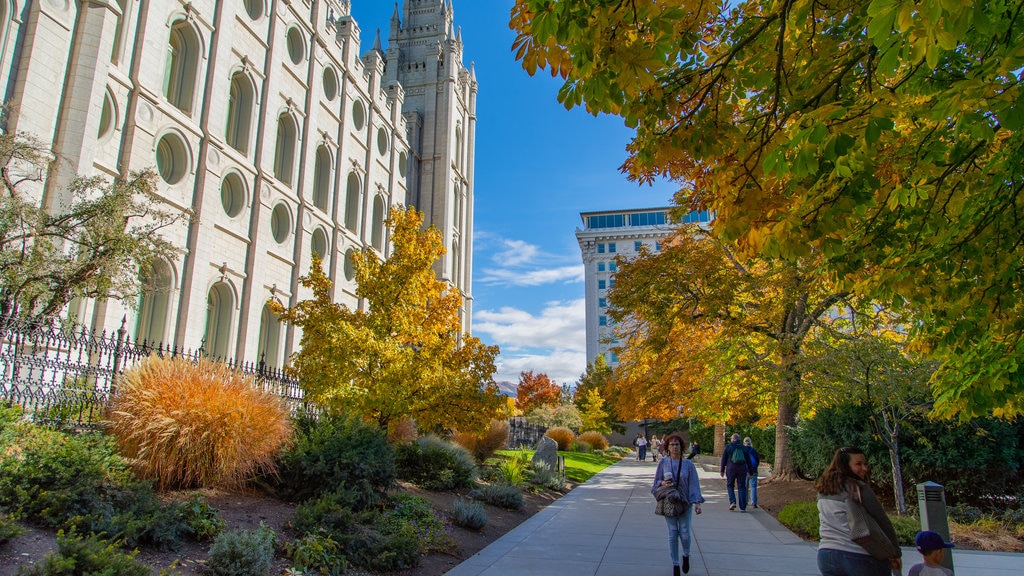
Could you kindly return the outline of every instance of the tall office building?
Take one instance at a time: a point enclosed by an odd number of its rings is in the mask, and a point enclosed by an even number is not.
[[[653,252],[661,251],[662,241],[673,232],[675,226],[668,217],[669,207],[590,212],[581,213],[583,228],[577,228],[575,234],[580,247],[585,268],[586,346],[588,363],[593,361],[598,355],[603,355],[610,367],[618,366],[618,359],[613,349],[619,344],[615,339],[613,323],[607,313],[608,303],[607,298],[608,290],[614,285],[617,268],[616,257],[621,256],[629,258],[639,252],[644,244]],[[709,212],[695,212],[686,216],[684,223],[707,224],[710,220]]]
[[[361,54],[359,26],[350,15],[350,0],[113,0],[106,2],[74,2],[67,0],[13,0],[0,4],[0,85],[12,107],[4,131],[30,134],[49,144],[57,161],[37,192],[44,205],[59,202],[74,175],[127,176],[131,171],[155,166],[159,175],[158,194],[170,210],[191,210],[196,217],[166,232],[166,237],[183,248],[180,256],[139,272],[150,288],[134,308],[115,301],[76,301],[68,313],[98,329],[116,329],[127,314],[130,337],[192,348],[202,345],[213,355],[280,366],[297,345],[298,333],[278,322],[265,303],[273,299],[289,306],[311,296],[298,283],[308,271],[314,251],[322,256],[337,301],[359,308],[350,255],[367,247],[384,259],[388,253],[387,212],[400,204],[416,206],[442,233],[449,252],[437,267],[438,275],[464,294],[463,326],[470,326],[473,189],[477,81],[464,65],[462,36],[454,26],[451,0],[405,0],[391,14],[387,50],[378,34],[373,46]]]

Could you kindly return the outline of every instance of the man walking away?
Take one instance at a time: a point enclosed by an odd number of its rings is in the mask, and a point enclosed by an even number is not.
[[[747,506],[747,482],[750,459],[747,450],[741,443],[741,437],[737,432],[731,435],[731,441],[726,447],[722,455],[720,466],[720,476],[726,478],[730,506],[728,510],[735,510],[737,506],[737,496],[736,491],[738,483],[738,501],[740,512],[745,511]]]

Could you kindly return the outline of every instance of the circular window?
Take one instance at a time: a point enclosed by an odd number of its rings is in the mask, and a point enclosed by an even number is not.
[[[403,151],[399,153],[398,162],[398,168],[400,176],[404,177],[407,175],[408,163],[408,157],[407,152]]]
[[[224,177],[221,189],[221,198],[223,209],[228,216],[233,218],[239,215],[244,205],[245,199],[245,191],[244,184],[241,177],[236,172],[231,172]]]
[[[112,94],[108,89],[105,94],[101,111],[98,133],[98,139],[103,140],[112,135],[116,117],[117,115],[115,102]]]
[[[169,133],[161,137],[157,144],[156,157],[156,162],[159,175],[167,184],[176,184],[183,179],[188,169],[188,152],[184,142],[180,136],[174,133]]]
[[[352,114],[353,122],[356,130],[362,130],[365,123],[365,108],[360,100],[356,100],[353,105]]]
[[[257,20],[263,15],[263,0],[244,0],[245,9],[247,13],[252,20]]]
[[[353,259],[354,249],[350,248],[345,252],[344,267],[344,273],[346,280],[351,281],[354,279],[355,273]]]
[[[293,64],[300,64],[304,58],[304,42],[302,34],[297,27],[290,27],[286,36],[288,54]]]
[[[389,144],[388,137],[387,133],[383,127],[378,129],[377,136],[377,142],[379,153],[384,156],[387,153]]]
[[[280,244],[287,239],[290,232],[290,215],[287,207],[283,204],[277,204],[274,208],[271,215],[271,230],[274,240]]]
[[[338,93],[338,78],[336,73],[332,67],[328,66],[323,70],[323,83],[324,95],[328,100],[333,101],[336,97]]]
[[[313,233],[311,241],[311,247],[312,253],[318,256],[323,260],[327,258],[328,248],[328,242],[326,233],[323,228],[317,228]]]

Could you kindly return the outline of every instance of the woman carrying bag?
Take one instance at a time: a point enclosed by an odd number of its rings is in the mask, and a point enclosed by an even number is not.
[[[683,544],[682,573],[688,573],[691,541],[691,521],[694,510],[699,516],[704,499],[701,493],[697,470],[692,461],[684,458],[682,454],[683,440],[678,434],[670,434],[661,441],[667,448],[667,456],[659,461],[651,491],[659,502],[655,513],[664,514],[667,525],[671,558],[673,565],[673,576],[680,576],[679,541]],[[682,501],[682,506],[670,504],[667,500]]]
[[[901,574],[901,552],[895,532],[890,520],[869,486],[867,460],[863,451],[853,447],[844,447],[836,451],[830,464],[815,486],[818,493],[817,506],[819,511],[820,533],[817,561],[820,573],[824,576],[887,576]]]

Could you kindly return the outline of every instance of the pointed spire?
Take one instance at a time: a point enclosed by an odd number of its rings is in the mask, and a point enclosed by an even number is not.
[[[470,69],[470,75],[471,79],[473,82],[477,82],[477,80],[475,70],[475,62],[471,60]]]
[[[382,46],[381,38],[380,33],[379,27],[376,31],[376,35],[372,49],[382,54],[384,53]]]
[[[390,41],[394,41],[397,37],[401,30],[401,24],[399,8],[397,1],[394,6],[394,10],[393,14],[391,18],[390,27],[390,32],[391,36],[389,38]]]

